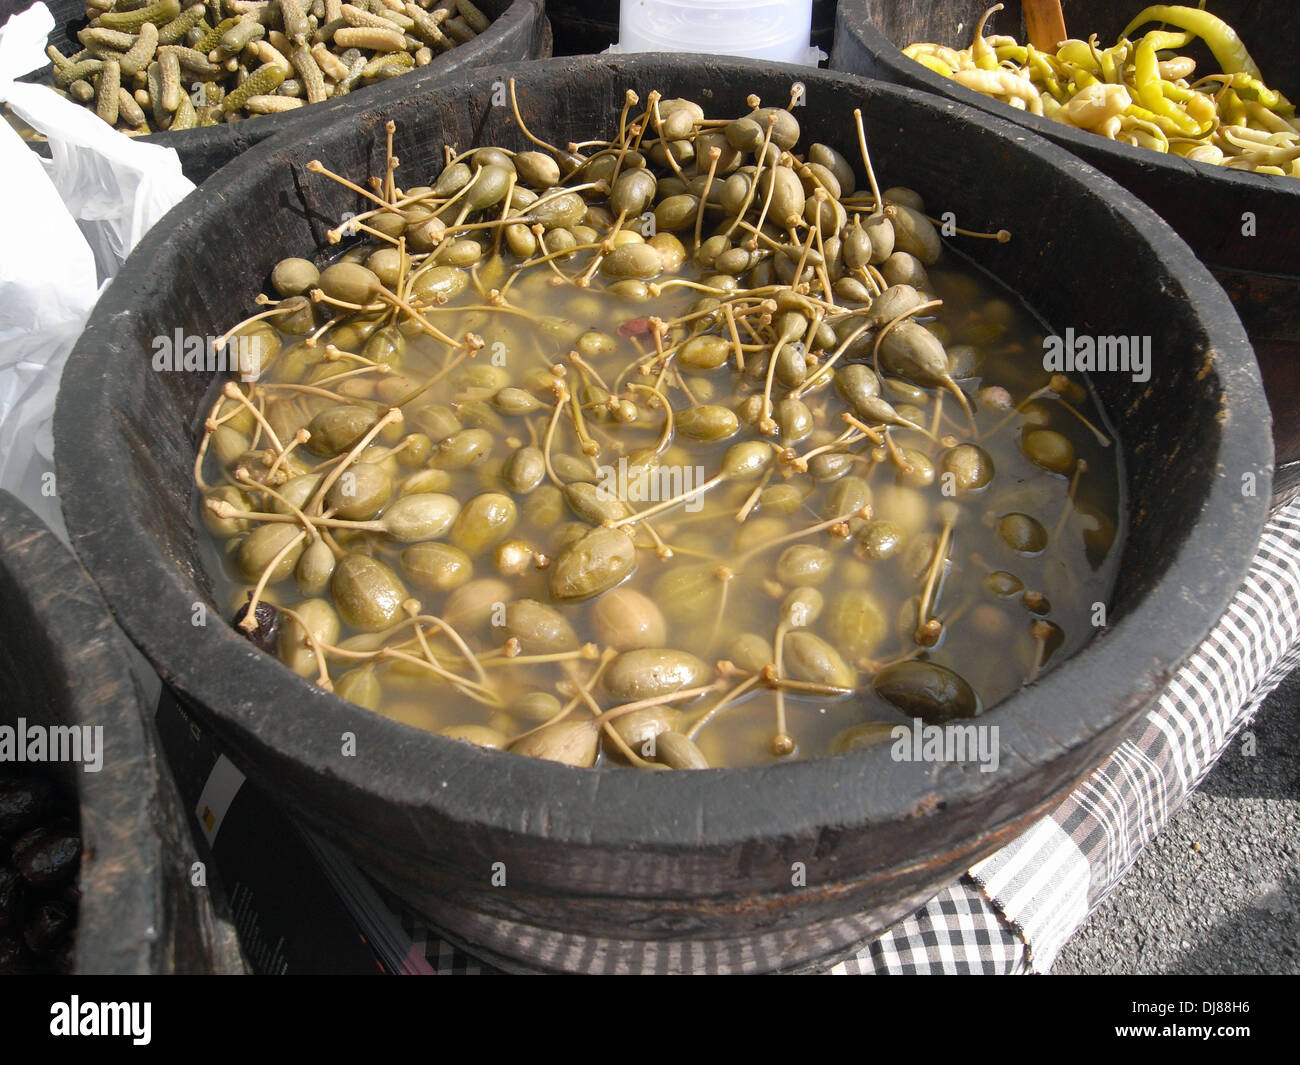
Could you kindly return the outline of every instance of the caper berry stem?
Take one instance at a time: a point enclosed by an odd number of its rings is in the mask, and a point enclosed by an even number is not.
[[[927,628],[932,619],[932,612],[938,580],[948,561],[949,546],[953,527],[952,519],[947,519],[942,525],[939,539],[936,545],[929,565],[920,605],[918,609],[918,627],[914,635],[917,643],[926,646],[933,646],[937,639],[932,628]]]
[[[556,398],[543,440],[542,451],[547,475],[555,486],[562,489],[564,485],[554,470],[550,456],[555,432],[561,413],[565,409],[568,399],[568,391],[563,381],[557,380],[554,387]]]
[[[744,352],[738,335],[736,315],[730,303],[724,303],[723,308],[727,322],[738,373],[743,373],[745,368]]]
[[[715,575],[722,585],[712,627],[706,647],[712,648],[717,641],[720,628],[725,615],[728,599],[728,593],[731,583],[737,574],[729,565],[722,564],[715,571]]]
[[[708,693],[717,691],[725,685],[725,681],[718,679],[706,685],[683,689],[615,706],[603,711],[596,720],[600,725],[636,710],[692,699]]]
[[[459,349],[451,360],[422,384],[396,402],[394,407],[399,409],[409,404],[453,371],[467,358],[473,357],[483,345],[483,341],[474,334],[467,334],[465,343]],[[477,340],[477,344],[473,343],[471,339]]]
[[[809,536],[828,529],[833,529],[837,526],[843,526],[845,536],[849,532],[846,523],[855,517],[870,520],[872,514],[869,504],[861,508],[856,509],[760,544],[744,552],[731,563],[738,571],[742,565],[758,555],[776,546]]]
[[[793,275],[794,279],[793,284],[798,285],[800,280],[803,276],[804,270],[816,236],[819,231],[817,226],[809,226],[807,236],[802,245],[802,251]],[[819,189],[814,194],[813,200],[820,206],[827,198],[823,190]],[[811,325],[814,332],[816,325]]]
[[[867,425],[849,412],[844,412],[842,416],[843,420],[855,428],[878,446],[884,443],[886,438],[882,431],[887,431],[887,427],[883,426],[872,427]]]
[[[859,107],[853,111],[861,157],[866,171],[874,200],[872,213],[878,215],[883,214],[883,201],[872,164],[866,139],[862,113]]]
[[[318,159],[312,159],[306,165],[306,169],[310,172],[324,175],[337,183],[370,200],[382,208],[387,209],[392,205],[373,192],[347,179],[325,167]]]
[[[826,266],[827,259],[821,226],[817,225],[812,227],[815,232],[819,261],[815,266],[815,272],[820,283],[823,298],[835,307],[833,288]]]
[[[794,743],[787,730],[784,690],[778,686],[775,690],[776,730],[770,745],[772,754],[779,757],[790,753],[794,747]],[[770,673],[774,679],[779,680],[783,672],[783,653],[785,636],[790,626],[789,618],[783,617],[777,626],[773,640],[773,661],[764,673],[765,679]]]
[[[658,387],[645,385],[637,383],[629,383],[628,388],[634,390],[649,392],[655,397],[665,410],[665,423],[655,449],[657,454],[661,454],[669,445],[673,437],[674,427],[673,408]]]
[[[953,226],[952,232],[964,236],[985,239],[991,239],[1001,243],[1008,243],[1013,235],[1007,229],[999,229],[994,232],[973,231],[959,227]],[[944,225],[942,220],[928,215],[924,215],[931,223],[937,227]]]
[[[832,372],[834,365],[843,355],[850,345],[872,326],[869,322],[865,322],[854,330],[835,350],[808,378],[805,382],[791,392],[790,397],[794,399],[799,399],[810,390],[816,386],[820,380]]]
[[[627,119],[630,109],[640,101],[636,92],[631,89],[626,89],[623,106],[621,110],[618,126],[618,142],[622,144],[627,138]]]
[[[851,693],[855,689],[808,681],[801,681],[783,676],[768,680],[768,686],[779,692],[786,691],[798,694],[817,695],[833,697],[840,697]]]
[[[520,131],[528,140],[551,153],[558,160],[562,160],[566,154],[560,149],[534,135],[528,127],[521,114],[518,105],[514,77],[509,77],[508,82],[512,112]]]
[[[589,678],[582,680],[566,666],[566,672],[570,679],[567,686],[557,685],[557,691],[566,694],[562,687],[567,687],[575,692],[560,711],[542,724],[515,737],[510,745],[547,727],[563,720],[588,698],[591,692],[617,654],[611,647],[602,652],[600,660]]]
[[[878,295],[882,293],[889,287],[888,283],[878,269],[873,264],[868,264],[863,267],[862,273],[869,282],[874,290],[874,294]]]
[[[1031,632],[1035,645],[1035,655],[1030,672],[1026,681],[1026,685],[1033,683],[1041,670],[1046,654],[1046,644],[1052,633],[1052,628],[1050,624],[1037,618],[1031,625]]]
[[[244,619],[240,623],[240,627],[251,632],[257,627],[256,609],[272,573],[284,558],[304,541],[307,535],[306,531],[301,531],[284,544],[263,569],[250,597]]]
[[[710,164],[707,173],[705,183],[700,196],[693,234],[693,249],[698,251],[700,246],[704,213],[716,173],[718,162],[721,156],[721,149],[715,145],[709,149]]]
[[[320,337],[330,330],[337,324],[339,320],[338,316],[331,316],[320,326],[303,340],[303,345],[311,349],[315,347]]]
[[[763,205],[754,227],[756,231],[761,231],[766,220],[776,190],[777,182],[774,175],[769,181]],[[764,147],[764,156],[760,158],[753,177],[756,187],[762,172],[767,147]],[[775,115],[768,114],[769,134],[775,125]],[[779,160],[769,168],[775,176],[776,166],[780,165]],[[800,275],[796,274],[795,278],[796,282]]]
[[[351,352],[341,349],[331,343],[326,345],[324,356],[324,360],[330,362],[346,361],[374,368],[380,365],[376,360]],[[332,377],[325,379],[332,381]]]
[[[384,309],[386,305],[382,302],[367,304],[360,304],[331,297],[318,288],[314,288],[309,291],[309,298],[315,303],[323,303],[329,306],[359,313],[373,313]]]
[[[987,431],[977,438],[977,442],[982,443],[994,436],[1023,413],[1024,408],[1037,399],[1054,394],[1049,386],[1044,386],[1028,394],[1020,403],[1015,405],[1006,415]]]
[[[204,432],[197,450],[194,465],[194,479],[200,490],[206,492],[212,487],[203,478],[203,468],[213,434],[223,421],[233,418],[237,412],[233,412],[224,418],[219,417],[219,412],[225,401],[224,396],[220,396],[215,401],[204,423]]]
[[[235,478],[242,488],[263,492],[289,509],[292,516],[304,529],[308,530],[308,543],[314,541],[317,536],[316,524],[294,504],[274,488],[253,478],[247,471],[241,468],[235,471]],[[209,505],[215,501],[207,500],[204,504],[219,517],[233,517],[238,515],[220,513]]]
[[[413,599],[405,601],[403,608],[411,619],[414,626],[414,631],[421,644],[425,644],[422,626],[426,624],[434,625],[446,635],[458,649],[465,660],[474,670],[483,686],[487,686],[487,677],[479,660],[461,635],[451,624],[440,617],[421,613],[419,602]]]
[[[641,522],[647,518],[671,509],[709,490],[725,480],[727,476],[724,472],[720,473],[692,489],[683,492],[676,496],[652,505],[641,512],[635,512],[623,518],[615,520],[611,524],[616,527],[625,524]]]
[[[505,654],[500,651],[478,656],[478,660],[483,669],[506,666],[549,664],[593,659],[599,656],[599,650],[595,644],[588,643],[577,649],[569,651],[527,655],[519,654],[513,655]]]
[[[316,681],[317,686],[327,691],[334,691],[334,686],[330,676],[323,646],[302,616],[290,608],[282,605],[276,609],[297,623],[303,635],[303,643],[313,651],[318,673]]]
[[[884,434],[885,445],[890,459],[900,472],[908,474],[913,472],[913,467],[902,454],[893,440],[891,433],[887,428]]]
[[[674,557],[674,549],[665,542],[650,522],[642,519],[639,524],[645,531],[652,541],[652,547],[657,557],[665,561]]]
[[[588,376],[606,392],[611,392],[599,372],[575,350],[571,350],[567,356],[567,360],[572,364],[578,367],[583,374]]]
[[[700,732],[705,727],[725,708],[736,701],[748,691],[759,683],[761,679],[759,675],[750,675],[723,695],[719,700],[701,714],[684,733],[688,739],[695,740]]]
[[[226,398],[234,401],[248,411],[256,421],[258,425],[267,435],[275,451],[284,452],[284,446],[258,407],[249,400],[235,382],[226,382],[222,389],[222,395]]]
[[[578,686],[577,695],[586,703],[600,725],[605,736],[618,748],[620,752],[630,763],[638,768],[658,771],[669,767],[647,761],[634,752],[613,727],[611,721],[602,717],[602,709],[593,697],[587,687]]]
[[[756,156],[756,164],[745,197],[737,211],[735,216],[723,235],[729,238],[748,211],[753,202],[764,167],[776,122],[776,114],[767,114],[766,119],[766,128],[763,142]],[[762,224],[760,220],[754,230],[761,230]],[[776,188],[774,180],[770,185],[770,192]]]
[[[1064,397],[1055,390],[1049,388],[1049,395],[1057,399],[1065,409],[1081,422],[1094,436],[1102,447],[1109,447],[1111,442],[1108,436],[1095,426]]]
[[[384,526],[381,521],[360,521],[334,518],[330,514],[320,515],[310,515],[295,507],[292,513],[284,514],[272,512],[243,510],[224,500],[208,499],[203,505],[218,518],[251,520],[268,523],[299,524],[308,532],[310,538],[314,537],[316,527],[327,527],[370,532],[384,532]],[[246,474],[241,480],[265,488]]]
[[[812,449],[801,455],[794,453],[792,449],[787,449],[781,453],[781,458],[784,463],[803,473],[808,472],[808,460],[822,454],[843,450],[846,445],[853,443],[863,438],[855,429],[850,428],[828,443]],[[906,472],[910,472],[911,467],[907,467]]]
[[[326,231],[326,238],[329,244],[338,244],[344,235],[350,235],[358,232],[362,232],[372,237],[395,245],[398,241],[388,234],[365,224],[357,216],[334,228]]]
[[[1073,512],[1076,493],[1079,481],[1083,473],[1087,472],[1088,466],[1086,460],[1079,458],[1076,462],[1074,471],[1067,490],[1066,503],[1061,515],[1053,529],[1051,535],[1052,539],[1059,538],[1070,516]]]
[[[757,504],[763,491],[766,487],[775,471],[769,468],[764,474],[760,481],[749,494],[741,507],[733,517],[739,523],[746,521],[749,515]]]
[[[388,425],[401,423],[404,419],[401,410],[397,407],[390,407],[357,442],[324,478],[304,509],[308,513],[319,513],[323,501],[329,490],[343,473],[369,445]]]
[[[383,646],[372,656],[381,660],[394,659],[421,667],[450,682],[459,690],[474,700],[495,708],[502,708],[504,704],[497,694],[466,678],[451,672],[421,657],[401,651],[391,646]]]
[[[931,440],[937,440],[939,432],[942,426],[943,418],[943,406],[944,392],[938,392],[935,399],[934,410],[928,435]]]

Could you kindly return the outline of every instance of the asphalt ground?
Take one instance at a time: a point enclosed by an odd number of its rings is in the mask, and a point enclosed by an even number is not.
[[[1284,681],[1235,740],[1205,780],[1058,956],[1051,972],[1061,974],[1300,974],[1300,674],[1298,670]]]

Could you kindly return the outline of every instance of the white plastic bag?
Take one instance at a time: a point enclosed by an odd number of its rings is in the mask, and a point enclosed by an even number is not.
[[[62,366],[102,288],[146,231],[195,187],[183,174],[175,150],[136,142],[111,128],[88,109],[59,96],[47,87],[13,80],[49,64],[44,48],[55,21],[44,3],[37,3],[0,27],[0,100],[49,141],[52,159],[43,161],[4,121],[0,120],[0,198],[7,206],[0,246],[0,486],[16,494],[66,540],[53,477],[51,418]]]

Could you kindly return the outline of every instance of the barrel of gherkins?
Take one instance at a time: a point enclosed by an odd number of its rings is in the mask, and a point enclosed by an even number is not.
[[[924,5],[897,5],[884,0],[841,0],[831,67],[922,89],[1018,122],[1064,147],[1129,189],[1162,216],[1205,262],[1228,293],[1255,348],[1273,415],[1278,464],[1277,489],[1293,486],[1300,477],[1300,431],[1292,414],[1300,400],[1300,319],[1297,315],[1300,289],[1293,248],[1300,233],[1300,178],[1239,170],[1177,156],[1191,145],[1171,129],[1172,143],[1157,150],[1134,146],[1012,106],[907,57],[902,50],[925,42],[967,50],[991,0],[956,0]],[[1295,12],[1250,0],[1212,0],[1205,8],[1232,31],[1203,19],[1195,22],[1167,5],[1126,35],[1136,43],[1152,29],[1167,31],[1159,56],[1179,54],[1196,62],[1182,82],[1240,94],[1238,105],[1257,109],[1272,91],[1294,100],[1300,97],[1300,77],[1294,57]],[[1065,1],[1062,6],[1068,35],[1085,44],[1093,33],[1098,53],[1114,45],[1147,6],[1139,0]],[[1021,3],[1009,0],[987,20],[983,33],[1014,37],[1021,47],[1027,40]],[[1238,77],[1256,67],[1266,90],[1262,98],[1255,80],[1235,86],[1221,75],[1223,60],[1238,56],[1231,34],[1236,36],[1250,55]],[[1284,136],[1281,147],[1263,151],[1290,164],[1297,138]],[[1178,30],[1184,22],[1206,31],[1182,44]],[[1276,118],[1263,115],[1271,127],[1257,133],[1266,142],[1272,128],[1286,129]],[[1187,94],[1173,83],[1162,91],[1170,100]],[[1137,116],[1148,102],[1134,98],[1130,110]],[[1276,115],[1295,118],[1284,103]]]
[[[455,2],[406,4],[319,4],[319,20],[312,4],[288,0],[290,32],[278,2],[263,4],[232,0],[158,0],[150,6],[130,0],[48,0],[56,25],[50,43],[63,58],[33,77],[68,93],[132,136],[177,149],[185,175],[199,183],[251,145],[292,128],[308,111],[340,115],[365,107],[372,86],[400,76],[410,92],[477,66],[533,59],[550,54],[550,38],[543,0],[486,0],[458,8]],[[29,6],[28,0],[0,0],[0,22]],[[106,72],[124,96],[109,100]]]
[[[0,491],[0,621],[6,635],[0,650],[0,680],[7,695],[0,709],[4,756],[0,769],[0,970],[130,974],[243,970],[232,927],[215,919],[206,889],[191,886],[194,851],[185,814],[157,745],[151,717],[133,677],[127,646],[88,575],[48,528],[14,496]]]
[[[1252,554],[1265,513],[1271,463],[1268,413],[1249,345],[1223,292],[1182,242],[1134,197],[1010,124],[915,91],[830,72],[732,59],[648,55],[570,59],[475,73],[460,84],[408,95],[398,83],[375,92],[372,108],[347,122],[308,119],[298,136],[254,149],[179,207],[146,238],[101,300],[64,373],[55,422],[59,488],[74,543],[128,633],[187,704],[219,731],[239,764],[455,940],[503,964],[558,971],[772,971],[835,955],[894,921],[1021,829],[1095,766],[1222,610]],[[998,723],[1002,758],[995,768],[895,760],[888,745],[754,768],[659,772],[563,765],[432,734],[348,702],[275,660],[233,627],[190,624],[196,602],[212,616],[231,616],[205,562],[209,534],[194,489],[216,370],[154,370],[158,338],[225,334],[274,280],[280,292],[296,292],[341,251],[332,228],[376,203],[328,174],[382,190],[392,151],[402,189],[433,178],[469,148],[494,146],[475,163],[485,175],[511,149],[529,180],[554,181],[559,160],[635,130],[653,92],[697,102],[708,123],[750,114],[756,96],[790,115],[830,165],[859,157],[853,110],[860,107],[881,187],[906,183],[966,232],[1008,230],[1010,240],[953,235],[947,255],[967,257],[1025,299],[1053,330],[1150,338],[1154,359],[1145,381],[1110,371],[1089,376],[1121,452],[1123,547],[1104,629],[1078,654],[1003,701],[985,720]],[[639,268],[654,248],[626,237],[612,260]],[[378,281],[351,293],[322,277],[331,298],[358,306]],[[459,433],[452,446],[492,444],[490,429]],[[654,327],[632,319],[627,335],[649,344]],[[331,278],[372,276],[355,258]],[[519,116],[496,90],[514,77]],[[526,412],[537,402],[514,387],[510,405]],[[1134,283],[1113,284],[1116,262]],[[647,287],[627,276],[620,292]]]

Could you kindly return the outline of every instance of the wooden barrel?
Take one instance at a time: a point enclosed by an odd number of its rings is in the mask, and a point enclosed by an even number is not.
[[[1123,144],[1019,110],[965,88],[902,55],[900,49],[918,41],[967,48],[987,0],[939,0],[933,3],[897,3],[892,0],[840,0],[831,67],[922,89],[1021,124],[1063,146],[1132,191],[1160,214],[1205,262],[1228,293],[1255,348],[1272,411],[1278,464],[1275,487],[1280,493],[1300,483],[1300,327],[1300,271],[1296,251],[1300,235],[1300,180],[1225,169]],[[1271,87],[1300,100],[1300,68],[1294,53],[1300,18],[1295,9],[1251,0],[1211,0],[1207,7],[1237,30]],[[1067,33],[1084,40],[1094,31],[1103,45],[1113,42],[1144,5],[1128,0],[1063,0]],[[1020,0],[1005,0],[1005,9],[992,16],[985,30],[1026,39]],[[1191,47],[1200,72],[1218,69],[1205,49]]]
[[[458,942],[509,965],[579,971],[773,971],[831,955],[890,924],[1042,814],[1101,760],[1220,614],[1248,565],[1265,516],[1271,455],[1268,415],[1251,349],[1224,293],[1182,242],[1135,198],[1021,128],[912,90],[824,71],[726,58],[654,54],[566,59],[472,73],[459,83],[408,95],[393,84],[349,122],[314,121],[293,137],[259,146],[154,227],[101,298],[64,374],[55,420],[59,484],[73,542],[127,631],[177,692],[223,739],[242,768]],[[582,770],[459,743],[368,712],[304,680],[224,626],[184,624],[197,600],[220,614],[201,560],[192,470],[210,372],[157,373],[150,366],[154,336],[217,334],[240,318],[282,256],[323,254],[329,221],[356,207],[352,193],[305,171],[310,159],[355,178],[384,173],[384,123],[394,119],[402,172],[417,181],[442,169],[444,144],[526,146],[509,108],[493,107],[492,86],[512,72],[532,132],[557,144],[613,133],[627,89],[700,99],[712,116],[745,114],[747,94],[786,101],[796,80],[808,93],[798,116],[805,144],[819,139],[857,158],[852,108],[863,107],[882,184],[906,183],[980,228],[1007,226],[1010,243],[954,237],[955,246],[1023,295],[1055,330],[1157,337],[1156,370],[1142,386],[1114,372],[1093,379],[1123,448],[1128,530],[1105,635],[993,711],[1005,755],[995,772],[897,762],[881,746],[839,757],[754,768],[656,774],[614,769]],[[1113,265],[1122,262],[1133,284],[1115,287]],[[792,862],[805,862],[806,883],[792,883]],[[987,161],[973,172],[950,162],[971,157]],[[1243,494],[1243,472],[1256,478],[1256,494]]]
[[[49,774],[57,785],[76,797],[83,847],[79,880],[80,900],[75,939],[75,968],[78,973],[240,972],[242,965],[232,926],[215,918],[206,888],[190,885],[195,853],[184,811],[157,746],[151,707],[145,706],[128,657],[129,650],[92,581],[72,555],[29,509],[7,492],[0,492],[0,627],[6,635],[0,643],[0,724],[16,730],[63,728],[93,729],[96,770],[88,756],[92,746],[81,748],[82,763],[65,761],[5,768]]]
[[[494,20],[488,29],[471,41],[435,59],[430,65],[400,76],[406,91],[415,92],[444,78],[454,78],[474,67],[539,58],[550,54],[550,34],[544,12],[544,0],[482,0],[478,6]],[[153,133],[138,139],[176,149],[185,175],[198,184],[255,143],[293,129],[308,114],[324,113],[341,117],[364,109],[375,86],[366,86],[342,96],[300,109],[190,130]],[[46,0],[57,23],[50,40],[64,55],[73,54],[82,47],[75,34],[87,25],[84,0]],[[0,24],[13,13],[30,7],[31,0],[0,0]],[[51,68],[47,68],[33,79],[50,84]]]

